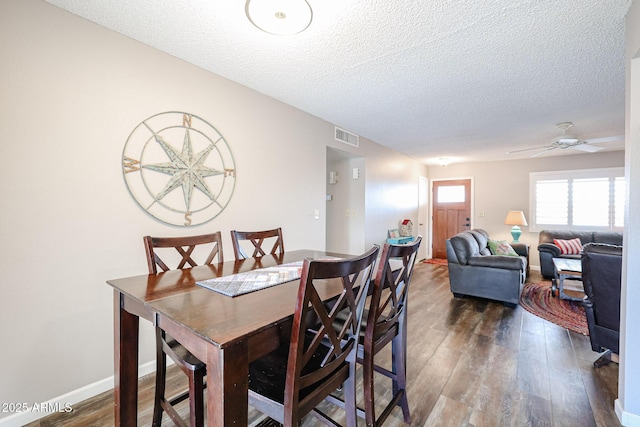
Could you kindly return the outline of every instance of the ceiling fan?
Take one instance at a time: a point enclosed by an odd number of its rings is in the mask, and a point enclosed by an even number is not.
[[[568,134],[567,132],[574,124],[570,122],[563,122],[556,125],[562,132],[562,134],[552,140],[551,144],[547,145],[511,151],[506,152],[509,154],[534,150],[542,150],[529,157],[535,157],[543,154],[549,151],[559,149],[571,149],[591,153],[602,150],[605,147],[596,146],[590,144],[597,143],[604,143],[622,140],[624,136],[617,136],[589,139],[590,140],[581,139],[572,134]]]

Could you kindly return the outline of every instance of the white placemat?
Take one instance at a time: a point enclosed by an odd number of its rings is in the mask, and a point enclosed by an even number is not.
[[[269,287],[300,279],[303,261],[296,262],[260,269],[253,270],[233,275],[196,282],[196,284],[227,296],[234,297]]]

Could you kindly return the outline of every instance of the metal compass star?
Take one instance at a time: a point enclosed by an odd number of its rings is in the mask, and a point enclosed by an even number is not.
[[[203,178],[224,174],[224,171],[211,168],[203,165],[207,157],[214,147],[211,143],[208,147],[196,154],[194,154],[190,136],[189,129],[185,129],[185,134],[181,152],[166,141],[162,137],[153,132],[154,138],[162,148],[169,158],[170,162],[143,165],[143,168],[152,170],[172,176],[171,178],[162,190],[155,197],[153,203],[162,199],[172,191],[181,186],[182,188],[187,213],[190,211],[190,205],[194,187],[198,189],[211,200],[215,202],[215,197],[210,190]]]

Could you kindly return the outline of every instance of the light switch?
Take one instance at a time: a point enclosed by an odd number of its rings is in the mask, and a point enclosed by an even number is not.
[[[354,179],[359,179],[359,168],[355,167],[357,168],[353,168],[352,175],[353,173],[353,179],[356,180]]]

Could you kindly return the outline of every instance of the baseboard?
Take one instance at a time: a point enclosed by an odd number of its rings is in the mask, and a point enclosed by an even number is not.
[[[619,399],[616,399],[614,403],[615,412],[621,424],[626,427],[640,427],[640,414],[634,414],[627,412],[625,412],[620,403]]]
[[[114,388],[114,376],[111,376],[49,400],[45,402],[29,404],[25,410],[0,419],[0,427],[19,427],[37,420],[59,411],[67,411],[74,407],[72,406],[87,399]],[[139,366],[139,377],[145,376],[155,371],[155,360],[149,362]]]

